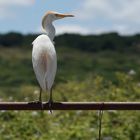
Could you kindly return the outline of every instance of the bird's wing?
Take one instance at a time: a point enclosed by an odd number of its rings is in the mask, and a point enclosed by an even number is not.
[[[36,58],[33,58],[32,62],[33,60],[33,66],[36,76],[37,79],[41,88],[45,91],[46,91],[46,85],[47,87],[45,77],[46,77],[47,69],[47,63],[48,57],[47,53],[42,53],[44,54],[40,54],[39,58],[38,56],[36,61]]]
[[[49,38],[48,36],[44,35],[39,35],[41,36],[37,37],[33,43],[32,59],[34,71],[35,71],[36,77],[39,83],[41,88],[46,91],[47,88],[49,91],[53,84],[56,72],[57,66],[57,61],[56,54],[54,46],[52,42]]]

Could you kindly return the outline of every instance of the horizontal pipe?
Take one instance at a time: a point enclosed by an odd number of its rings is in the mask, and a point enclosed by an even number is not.
[[[55,102],[53,103],[52,104],[52,110],[140,110],[140,102]],[[44,102],[43,102],[41,106],[41,103],[29,102],[0,102],[0,110],[41,110],[43,107],[43,110],[50,110],[49,105],[48,103]]]

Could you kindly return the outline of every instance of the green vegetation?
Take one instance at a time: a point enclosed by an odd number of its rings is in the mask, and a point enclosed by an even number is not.
[[[104,35],[94,36],[64,35],[56,37],[55,44],[58,56],[58,70],[53,93],[55,101],[123,101],[140,101],[140,65],[139,42],[140,38],[139,35],[126,37],[122,37],[115,33],[114,33]],[[0,136],[0,140],[98,140],[98,111],[54,111],[52,115],[47,112],[35,111],[0,111],[0,125],[1,123]],[[32,48],[31,43],[36,36],[37,35],[27,35],[27,36],[15,33],[12,33],[4,35],[0,35],[0,98],[1,101],[30,101],[38,99],[38,85],[32,68],[31,53]],[[103,117],[103,122],[102,137],[106,138],[109,137],[115,140],[140,140],[140,113],[137,111],[105,111]],[[43,93],[43,98],[45,102],[47,99],[47,93]],[[7,36],[7,42],[5,45],[5,36]],[[12,37],[16,35],[17,37]]]

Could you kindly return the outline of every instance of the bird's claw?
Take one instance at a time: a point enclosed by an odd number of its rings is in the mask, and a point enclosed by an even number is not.
[[[49,100],[48,103],[50,113],[52,114],[52,107],[53,101],[51,100]]]

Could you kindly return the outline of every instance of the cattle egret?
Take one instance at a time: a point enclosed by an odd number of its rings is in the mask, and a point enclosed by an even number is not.
[[[42,20],[42,26],[45,31],[45,33],[43,34],[38,36],[33,42],[32,58],[33,68],[38,82],[40,86],[40,91],[39,100],[38,102],[42,104],[42,90],[44,91],[48,91],[49,95],[49,99],[48,101],[50,109],[51,111],[51,105],[53,101],[52,98],[52,88],[54,81],[56,73],[57,67],[57,58],[55,49],[54,45],[53,40],[55,36],[55,29],[52,23],[53,21],[67,17],[73,17],[73,15],[69,14],[63,14],[51,11],[48,11],[44,16]]]

